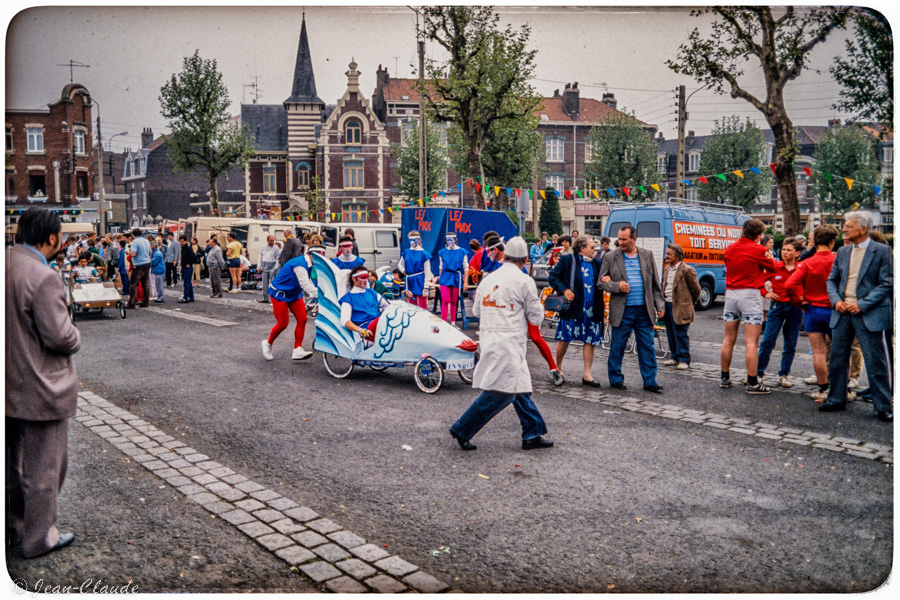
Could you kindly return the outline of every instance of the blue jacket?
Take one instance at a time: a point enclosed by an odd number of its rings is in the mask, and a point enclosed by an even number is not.
[[[869,331],[883,331],[892,328],[892,319],[893,265],[892,250],[889,246],[870,240],[858,271],[856,295],[864,324]],[[827,292],[832,305],[844,300],[848,277],[852,244],[846,243],[838,251],[830,274],[826,283]],[[833,310],[830,327],[835,328],[842,313]]]
[[[154,275],[165,274],[165,262],[163,253],[158,248],[152,253],[151,260],[151,268],[150,272]]]

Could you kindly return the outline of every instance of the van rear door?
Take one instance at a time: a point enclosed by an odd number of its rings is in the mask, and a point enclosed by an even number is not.
[[[370,269],[376,269],[383,266],[387,266],[400,261],[400,254],[399,237],[397,229],[374,229],[372,232],[374,237],[373,258],[372,263],[366,262],[372,265]]]

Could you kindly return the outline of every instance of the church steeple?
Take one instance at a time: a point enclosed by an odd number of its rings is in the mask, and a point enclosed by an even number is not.
[[[314,103],[325,104],[317,95],[305,21],[305,12],[302,22],[291,95],[284,103]]]

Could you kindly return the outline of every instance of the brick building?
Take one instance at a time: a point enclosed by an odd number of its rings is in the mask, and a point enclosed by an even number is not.
[[[80,203],[91,201],[94,190],[94,162],[92,153],[91,110],[93,106],[90,93],[83,85],[71,83],[65,86],[59,98],[48,104],[46,108],[28,110],[6,109],[6,213],[8,222],[15,222],[22,210],[34,205],[44,206],[56,210],[64,221],[74,221]]]

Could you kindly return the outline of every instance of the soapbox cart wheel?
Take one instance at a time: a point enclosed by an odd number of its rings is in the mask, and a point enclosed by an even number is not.
[[[352,360],[328,353],[323,353],[323,358],[325,367],[329,374],[336,378],[343,379],[350,375],[353,369],[354,364]]]
[[[470,369],[459,370],[458,373],[461,380],[466,384],[471,385],[473,381],[474,375],[474,366]],[[480,358],[480,353],[475,353],[475,364],[477,365],[478,361]]]
[[[116,307],[118,310],[119,314],[122,319],[126,319],[126,308],[124,302],[120,302],[122,301],[116,303]]]
[[[420,360],[416,365],[414,374],[417,385],[423,392],[431,394],[436,392],[441,388],[444,379],[443,374],[443,370],[439,362],[431,357],[427,357]]]

